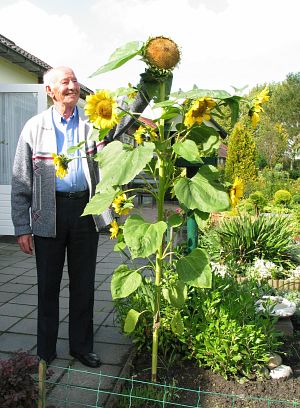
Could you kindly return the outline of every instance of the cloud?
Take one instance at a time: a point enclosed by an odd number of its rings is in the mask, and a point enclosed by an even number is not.
[[[23,48],[51,65],[71,65],[77,73],[80,81],[93,89],[98,88],[114,89],[121,86],[126,86],[128,82],[137,83],[140,73],[144,71],[145,64],[135,59],[117,70],[89,79],[89,75],[106,62],[115,49],[132,40],[146,41],[150,36],[163,35],[171,37],[182,49],[182,61],[174,73],[173,89],[189,89],[195,84],[202,88],[232,90],[231,85],[241,87],[247,84],[251,87],[260,83],[284,80],[289,72],[299,72],[299,57],[300,39],[298,33],[298,17],[300,13],[300,0],[253,0],[249,2],[237,0],[98,0],[82,2],[82,13],[77,12],[80,6],[76,2],[76,16],[71,14],[73,8],[65,7],[63,1],[55,13],[46,13],[42,5],[36,7],[28,0],[16,0],[1,8],[1,32]]]

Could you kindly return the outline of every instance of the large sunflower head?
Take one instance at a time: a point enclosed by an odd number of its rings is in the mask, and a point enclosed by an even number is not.
[[[144,46],[143,55],[144,60],[152,70],[162,75],[166,74],[170,74],[179,62],[180,60],[180,53],[179,49],[177,45],[174,41],[169,38],[162,36],[158,36],[149,39]]]
[[[119,121],[117,109],[117,103],[110,95],[108,91],[104,90],[100,90],[94,94],[86,96],[86,104],[84,108],[85,113],[88,117],[90,121],[94,123],[94,126],[100,129],[112,129]]]
[[[208,97],[201,97],[193,102],[190,108],[186,114],[185,117],[184,122],[185,126],[190,127],[194,125],[195,123],[200,124],[205,120],[209,120],[211,116],[211,111],[216,105],[216,103],[212,98]]]

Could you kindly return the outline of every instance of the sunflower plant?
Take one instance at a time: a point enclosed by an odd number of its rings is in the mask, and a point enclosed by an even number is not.
[[[116,100],[121,94],[129,100],[136,90],[133,86],[112,92],[101,90],[87,97],[85,111],[95,129],[94,138],[102,139],[127,115],[134,119],[135,132],[131,135],[133,143],[129,145],[116,140],[109,143],[94,157],[100,166],[102,176],[94,196],[86,207],[83,215],[100,214],[111,206],[117,215],[127,215],[122,226],[115,219],[110,227],[111,237],[118,240],[115,249],[129,255],[132,261],[137,258],[145,258],[145,265],[138,268],[124,264],[119,265],[113,273],[111,288],[113,299],[126,298],[140,288],[149,286],[149,280],[142,275],[145,270],[152,272],[152,289],[149,310],[129,310],[124,329],[128,334],[134,331],[142,314],[150,312],[153,318],[152,351],[152,380],[156,382],[159,333],[163,326],[160,316],[160,306],[162,297],[175,309],[171,326],[174,333],[180,335],[185,329],[181,312],[189,287],[210,288],[212,279],[209,258],[205,250],[196,247],[186,253],[175,254],[173,247],[173,231],[182,227],[187,216],[194,219],[200,228],[211,212],[226,211],[241,195],[240,181],[236,180],[230,192],[220,181],[217,168],[204,163],[203,156],[208,156],[219,146],[220,136],[214,120],[222,116],[222,108],[227,105],[230,109],[233,123],[238,120],[241,97],[221,90],[203,90],[196,87],[187,92],[171,92],[173,70],[179,64],[181,53],[176,43],[167,37],[162,36],[149,39],[146,43],[131,42],[116,50],[110,58],[108,63],[99,68],[92,76],[116,69],[134,57],[140,57],[148,66],[142,76],[145,95],[153,111],[155,129],[139,120],[139,114],[130,110],[130,104],[120,106]],[[145,190],[153,196],[156,202],[157,220],[151,223],[139,216],[130,213],[134,205],[134,196],[141,188],[127,187],[133,179],[143,171],[154,180],[151,184],[145,180]],[[166,194],[170,192],[179,202],[179,211],[171,215],[164,207]],[[182,162],[197,166],[194,176],[188,176],[186,171],[179,167]],[[168,281],[170,267],[173,271],[172,280]],[[265,101],[264,95],[254,106]]]

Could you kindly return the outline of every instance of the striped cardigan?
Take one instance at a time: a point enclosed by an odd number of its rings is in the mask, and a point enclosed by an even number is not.
[[[45,237],[56,237],[56,220],[55,169],[52,154],[57,152],[55,129],[52,120],[52,105],[49,109],[29,119],[22,130],[17,147],[13,169],[11,200],[12,212],[12,218],[15,229],[15,235],[33,234]],[[86,158],[82,158],[83,168],[89,188],[90,197],[94,196],[96,187],[100,179],[99,169],[97,164],[91,157],[104,147],[104,142],[97,144],[87,139],[92,129],[91,124],[79,118],[79,141],[85,141]],[[109,209],[99,216],[93,216],[97,231],[102,226],[108,225],[114,219]]]

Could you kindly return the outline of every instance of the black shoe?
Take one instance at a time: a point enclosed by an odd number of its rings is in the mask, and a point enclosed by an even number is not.
[[[91,367],[96,368],[100,366],[100,360],[98,356],[96,354],[92,352],[85,354],[81,354],[71,351],[70,350],[70,355],[78,360],[84,365]]]
[[[44,358],[40,356],[38,356],[38,360],[41,361],[39,360],[44,360],[46,362],[47,368],[57,357],[57,353],[54,353],[51,357],[47,358]]]

